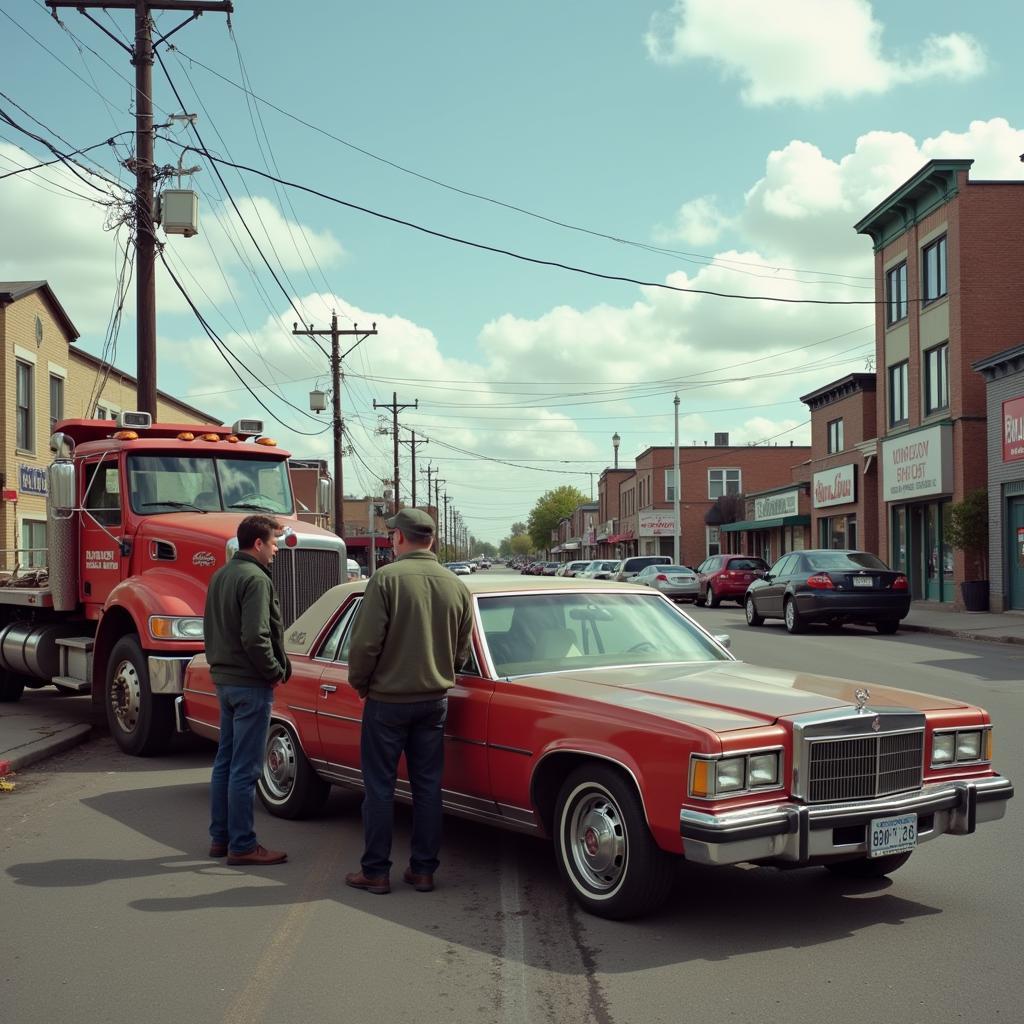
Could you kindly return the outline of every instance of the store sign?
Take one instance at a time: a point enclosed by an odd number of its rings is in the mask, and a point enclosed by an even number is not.
[[[855,483],[855,465],[849,464],[814,474],[812,484],[813,508],[821,508],[850,503],[856,500]]]
[[[19,489],[22,493],[42,495],[47,495],[47,472],[43,469],[19,463]]]
[[[1013,461],[1024,459],[1024,396],[1002,402],[1002,458],[1004,462]]]
[[[771,519],[798,514],[799,504],[799,490],[794,489],[783,493],[754,499],[755,509],[754,520],[760,520]]]
[[[675,518],[673,511],[655,510],[639,512],[638,537],[651,537],[672,536],[676,533]]]
[[[614,519],[599,525],[597,529],[597,541],[605,541],[614,533],[615,527],[615,522]]]
[[[951,493],[953,488],[951,427],[947,424],[927,428],[891,439],[883,440],[881,448],[883,499],[888,502],[913,500],[929,496]]]

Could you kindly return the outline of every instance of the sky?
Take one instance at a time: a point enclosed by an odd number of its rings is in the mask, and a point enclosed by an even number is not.
[[[392,445],[374,403],[403,402],[400,437],[418,436],[419,503],[430,463],[471,534],[496,544],[548,489],[568,483],[593,496],[619,433],[621,466],[651,445],[673,444],[673,395],[680,396],[680,444],[701,445],[726,431],[732,443],[809,444],[809,413],[798,396],[874,365],[873,257],[870,240],[852,226],[931,158],[972,158],[972,179],[1024,179],[1023,3],[847,0],[524,0],[510,6],[441,0],[431,4],[235,0],[233,17],[208,13],[168,39],[154,73],[158,164],[201,168],[182,184],[199,192],[201,227],[197,237],[167,236],[164,257],[190,299],[232,354],[247,391],[162,266],[158,278],[158,386],[225,421],[260,416],[281,443],[302,458],[331,458],[330,420],[309,412],[308,391],[330,388],[328,361],[311,340],[292,335],[292,324],[377,327],[344,361],[345,492],[376,495],[392,472]],[[134,285],[113,344],[109,323],[129,233],[116,182],[130,186],[135,81],[127,52],[80,13],[64,9],[59,25],[39,0],[0,0],[0,111],[64,152],[92,147],[76,177],[62,165],[4,177],[53,156],[42,143],[0,120],[0,280],[47,279],[81,334],[80,348],[135,369]],[[94,11],[94,18],[116,39],[132,37],[132,14]],[[401,497],[409,501],[409,447],[402,446]],[[158,36],[184,19],[164,12],[155,18]],[[168,114],[198,114],[194,130]]]

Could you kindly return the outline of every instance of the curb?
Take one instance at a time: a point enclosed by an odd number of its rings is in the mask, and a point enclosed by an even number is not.
[[[970,630],[963,630],[909,623],[903,621],[900,625],[900,631],[913,631],[945,636],[962,640],[1010,645],[1019,645],[1024,644],[1024,637],[974,632]]]
[[[47,758],[70,749],[85,742],[92,734],[92,726],[87,724],[79,724],[66,727],[45,738],[25,744],[4,755],[4,759],[9,765],[13,772]]]

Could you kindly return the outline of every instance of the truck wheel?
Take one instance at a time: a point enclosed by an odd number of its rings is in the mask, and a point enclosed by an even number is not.
[[[0,670],[0,702],[5,703],[12,703],[21,699],[24,689],[24,680],[1,669]]]
[[[161,753],[167,748],[173,731],[173,699],[167,696],[153,696],[150,687],[147,658],[134,634],[121,638],[114,646],[108,663],[104,699],[109,730],[116,743],[125,753],[135,756],[150,756]]]
[[[586,763],[571,773],[559,793],[554,824],[557,863],[578,902],[591,914],[613,919],[636,917],[652,910],[664,901],[671,888],[674,872],[674,858],[657,846],[647,826],[641,802],[634,786],[610,766]]]
[[[321,808],[330,793],[330,784],[317,775],[308,761],[292,729],[282,721],[272,721],[268,732],[264,762],[256,788],[264,806],[274,816],[289,819],[306,818]]]

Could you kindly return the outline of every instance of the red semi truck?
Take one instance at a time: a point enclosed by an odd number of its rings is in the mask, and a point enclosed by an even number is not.
[[[18,701],[25,689],[53,684],[68,693],[90,693],[94,702],[104,704],[111,734],[125,753],[145,756],[163,750],[174,731],[174,698],[181,693],[185,666],[203,646],[203,612],[209,578],[237,550],[236,529],[243,517],[265,511],[287,524],[272,571],[286,626],[328,589],[346,579],[346,549],[339,536],[297,519],[288,470],[288,454],[265,435],[260,420],[241,420],[232,427],[154,424],[148,413],[124,412],[114,421],[68,420],[58,423],[50,443],[54,458],[47,471],[47,555],[45,571],[20,572],[16,564],[0,574],[0,701]]]

